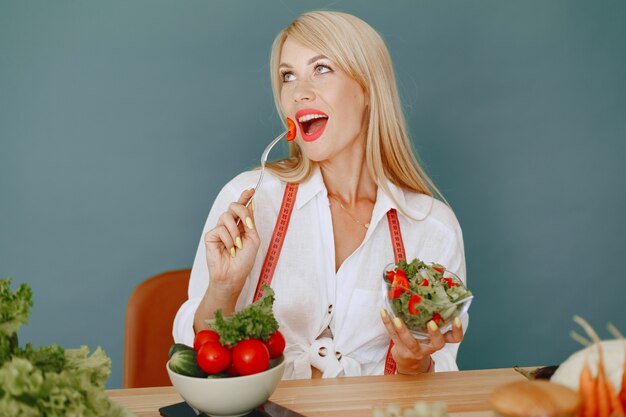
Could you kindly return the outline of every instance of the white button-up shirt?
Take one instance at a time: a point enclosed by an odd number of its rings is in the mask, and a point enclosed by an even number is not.
[[[311,364],[323,372],[323,377],[379,375],[384,373],[384,364],[390,338],[380,316],[380,309],[385,306],[382,280],[384,267],[395,260],[386,214],[389,209],[397,208],[407,260],[417,257],[426,262],[438,262],[456,274],[465,282],[466,273],[462,233],[456,217],[448,206],[426,195],[405,191],[389,182],[392,199],[379,188],[369,227],[362,243],[342,264],[336,273],[332,222],[327,191],[318,166],[309,180],[300,184],[288,229],[271,285],[275,292],[274,313],[287,344],[285,349],[286,365],[284,379],[311,378]],[[205,254],[204,234],[216,225],[219,217],[245,189],[253,187],[258,179],[259,171],[250,171],[241,174],[229,182],[218,195],[208,216],[193,265],[188,291],[189,299],[180,307],[174,322],[173,335],[176,342],[193,345],[193,317],[210,281]],[[236,305],[236,311],[251,303],[282,201],[286,184],[267,172],[255,199],[255,226],[260,236],[261,245],[254,265]],[[456,363],[458,344],[449,344],[432,355],[436,371],[458,370]],[[469,320],[465,315],[462,319],[465,330]]]

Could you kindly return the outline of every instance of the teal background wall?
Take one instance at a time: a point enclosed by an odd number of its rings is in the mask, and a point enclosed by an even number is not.
[[[385,39],[393,57],[413,139],[427,169],[454,208],[464,230],[469,285],[476,294],[468,334],[459,354],[460,367],[468,369],[559,363],[579,347],[569,338],[574,313],[584,316],[606,337],[605,324],[610,320],[625,332],[626,170],[626,1],[587,1],[297,1],[0,1],[0,275],[32,285],[36,301],[30,324],[21,331],[22,343],[102,346],[114,361],[108,387],[121,387],[123,359],[123,331],[126,303],[133,288],[146,278],[161,271],[190,266],[208,209],[223,183],[256,163],[266,144],[280,131],[268,79],[268,54],[274,35],[304,10],[327,8],[354,13],[370,23]]]

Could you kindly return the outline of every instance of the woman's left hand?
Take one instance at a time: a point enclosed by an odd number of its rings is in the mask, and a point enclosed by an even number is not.
[[[463,339],[463,331],[461,322],[457,317],[455,320],[451,330],[442,334],[436,323],[431,320],[427,326],[430,339],[422,342],[412,336],[405,324],[398,316],[392,321],[386,310],[382,309],[381,316],[384,324],[394,344],[391,350],[392,355],[397,365],[397,370],[399,374],[417,374],[432,371],[434,367],[431,361],[431,354],[443,348],[446,343],[460,343]]]

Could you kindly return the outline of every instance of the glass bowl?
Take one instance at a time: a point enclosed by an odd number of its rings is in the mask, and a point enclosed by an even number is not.
[[[431,320],[435,320],[443,334],[451,329],[455,318],[467,313],[473,299],[473,296],[458,276],[451,272],[446,270],[436,276],[418,273],[415,277],[407,277],[408,288],[400,282],[394,283],[388,279],[389,271],[396,271],[396,263],[391,263],[384,268],[382,286],[386,308],[392,319],[399,316],[406,325],[412,335],[418,339],[430,339],[426,325]]]

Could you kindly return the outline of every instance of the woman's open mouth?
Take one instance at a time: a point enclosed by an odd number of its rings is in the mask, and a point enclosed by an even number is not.
[[[299,130],[304,141],[310,142],[319,138],[324,131],[329,117],[325,113],[312,109],[304,109],[297,112],[295,116],[300,128]]]

